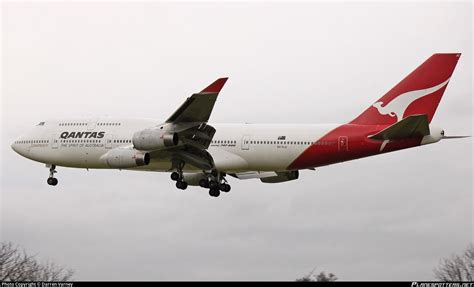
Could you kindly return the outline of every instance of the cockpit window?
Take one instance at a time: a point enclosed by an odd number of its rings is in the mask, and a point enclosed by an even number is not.
[[[41,123],[37,124],[37,126],[44,126],[45,122],[39,122]]]

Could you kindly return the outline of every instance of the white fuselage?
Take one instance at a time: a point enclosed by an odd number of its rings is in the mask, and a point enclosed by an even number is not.
[[[160,125],[163,121],[151,119],[129,118],[97,118],[95,119],[81,119],[51,120],[35,127],[28,133],[18,139],[12,146],[15,151],[29,159],[48,164],[60,166],[82,168],[110,168],[103,159],[104,155],[112,149],[133,147],[132,139],[135,132]],[[257,171],[282,171],[287,170],[288,166],[315,141],[339,125],[286,125],[248,124],[210,124],[217,130],[208,151],[213,157],[216,168],[221,171],[230,172]],[[158,157],[152,159],[149,165],[133,168],[135,170],[162,171],[169,171],[172,167],[171,163],[168,158],[162,160]],[[184,171],[192,171],[193,167],[185,164]]]

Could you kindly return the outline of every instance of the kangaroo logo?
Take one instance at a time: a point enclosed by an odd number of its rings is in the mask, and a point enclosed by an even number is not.
[[[382,106],[384,102],[377,102],[372,105],[375,107],[381,115],[388,115],[392,117],[397,117],[397,122],[403,119],[403,115],[410,104],[416,100],[423,97],[433,93],[437,91],[449,83],[450,77],[447,80],[433,87],[425,89],[410,91],[400,95],[395,98],[384,106]]]

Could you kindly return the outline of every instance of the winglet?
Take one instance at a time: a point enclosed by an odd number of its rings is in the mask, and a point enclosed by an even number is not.
[[[199,93],[219,93],[221,89],[222,89],[228,78],[220,78],[218,79],[203,90]]]

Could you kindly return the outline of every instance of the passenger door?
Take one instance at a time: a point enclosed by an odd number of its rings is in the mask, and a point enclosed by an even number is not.
[[[343,153],[348,151],[348,137],[346,136],[340,136],[338,139],[338,150]]]
[[[90,131],[95,129],[97,122],[98,121],[94,119],[94,120],[89,121],[87,125],[87,130]]]
[[[105,139],[105,147],[106,149],[110,149],[112,148],[113,136],[114,135],[108,134]]]
[[[54,149],[58,149],[59,145],[59,135],[57,134],[53,134],[51,137],[51,148]]]
[[[242,146],[241,144],[242,150],[249,150],[250,136],[246,135],[245,134],[242,138]]]

